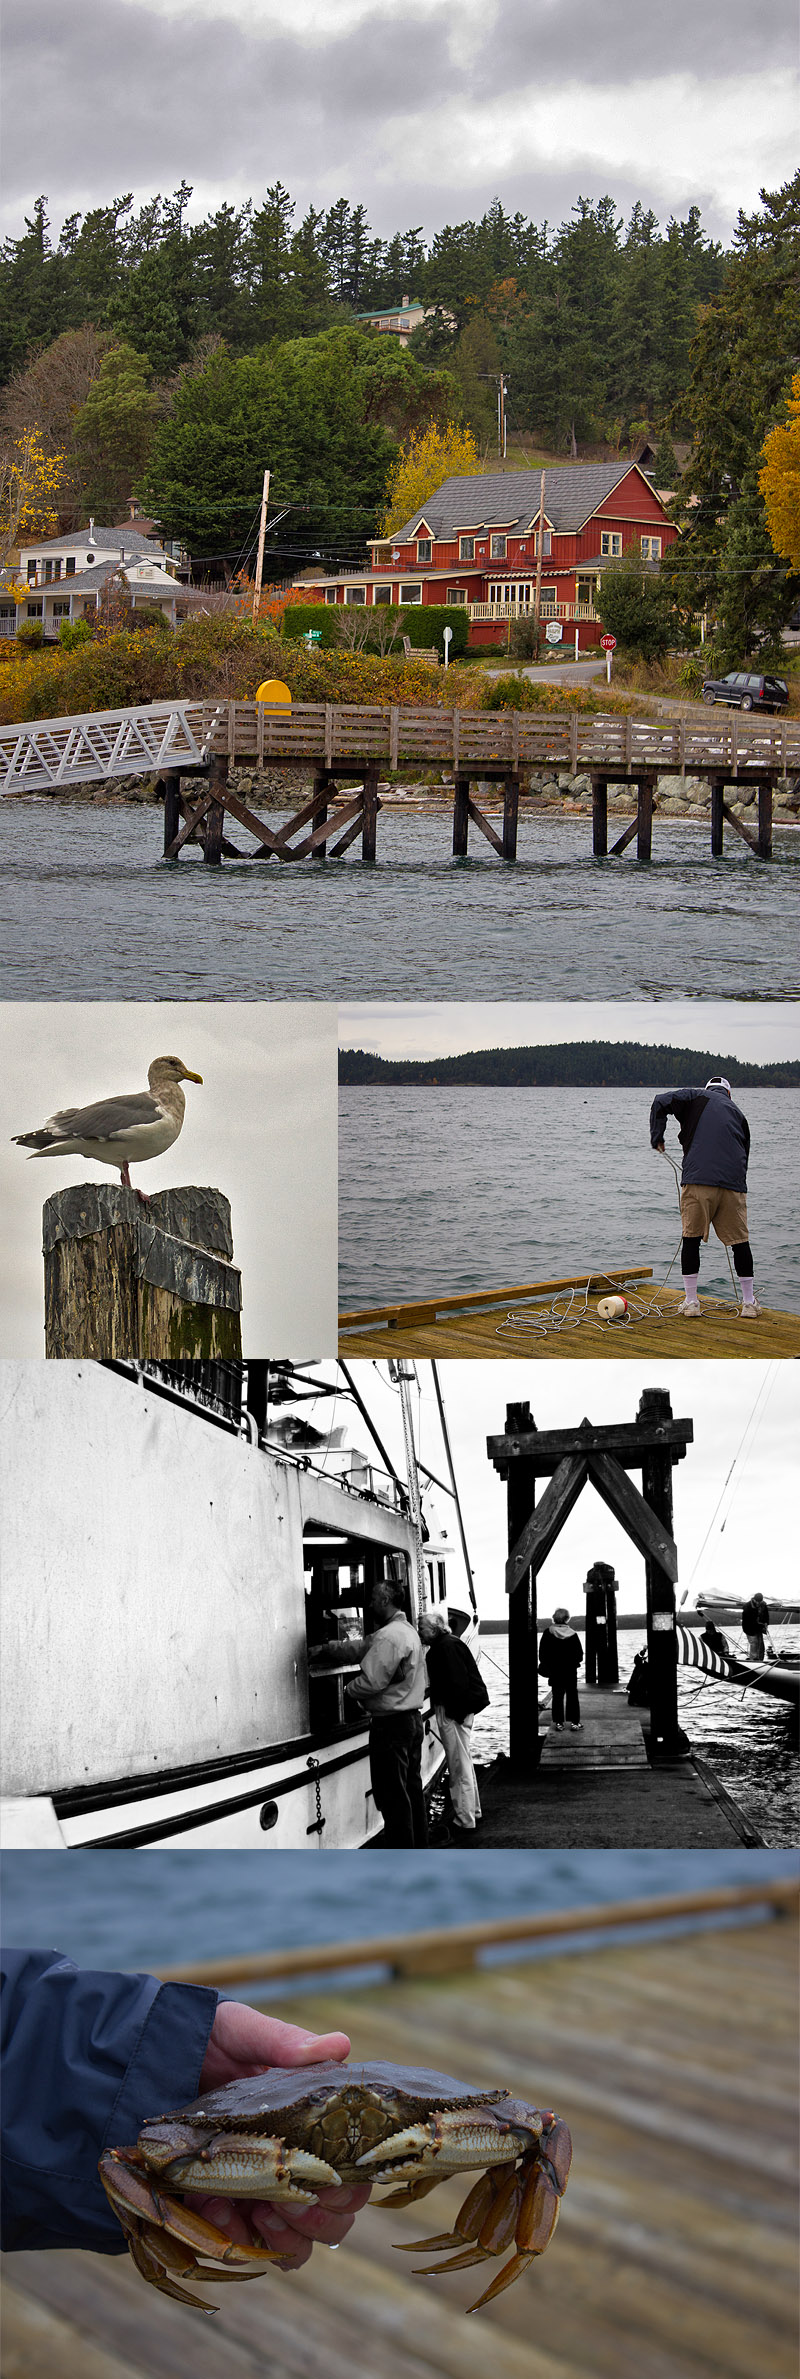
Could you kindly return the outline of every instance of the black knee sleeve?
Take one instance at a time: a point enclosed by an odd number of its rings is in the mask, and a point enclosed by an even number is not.
[[[682,1238],[681,1265],[682,1274],[692,1277],[699,1272],[700,1264],[700,1236]]]
[[[738,1276],[742,1278],[752,1278],[754,1273],[754,1267],[752,1254],[749,1242],[747,1241],[733,1246],[732,1252],[735,1269]]]

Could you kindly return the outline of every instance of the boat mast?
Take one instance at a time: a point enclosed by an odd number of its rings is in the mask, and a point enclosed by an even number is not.
[[[418,1618],[426,1611],[428,1599],[423,1545],[421,1500],[418,1467],[413,1431],[409,1384],[416,1376],[415,1367],[389,1358],[388,1369],[392,1384],[399,1387],[402,1415],[408,1486],[415,1540],[415,1559]]]
[[[478,1609],[464,1526],[461,1505],[455,1475],[448,1428],[436,1361],[432,1359],[431,1368],[439,1412],[442,1435],[458,1522],[470,1602],[476,1617]]]

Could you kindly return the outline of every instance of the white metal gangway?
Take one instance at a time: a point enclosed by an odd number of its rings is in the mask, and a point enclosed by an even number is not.
[[[161,701],[125,710],[101,712],[0,727],[0,794],[68,789],[77,784],[203,767],[208,755],[208,742],[218,712],[215,703]]]

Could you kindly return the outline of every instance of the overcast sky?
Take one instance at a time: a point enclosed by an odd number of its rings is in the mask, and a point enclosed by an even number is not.
[[[345,1003],[339,1009],[339,1044],[346,1049],[360,1048],[387,1058],[433,1058],[485,1048],[547,1045],[564,1041],[610,1040],[700,1048],[756,1064],[800,1059],[800,1002],[742,1003],[709,1001],[686,1003],[518,1002]]]
[[[225,199],[238,203],[281,178],[304,211],[345,197],[365,203],[376,233],[422,224],[427,236],[444,222],[477,216],[498,193],[507,209],[557,224],[578,196],[613,195],[625,216],[636,198],[653,207],[662,223],[697,202],[707,230],[728,243],[739,207],[754,208],[760,185],[776,187],[796,170],[798,27],[795,0],[675,0],[668,10],[623,0],[380,0],[295,0],[288,17],[269,0],[72,0],[40,0],[35,10],[7,9],[4,40],[4,231],[13,237],[44,186],[56,233],[66,215],[132,190],[138,201],[188,180],[194,187],[191,214],[202,216]]]
[[[438,1367],[481,1616],[505,1616],[506,1490],[486,1455],[486,1437],[504,1432],[506,1403],[528,1400],[537,1428],[577,1427],[584,1416],[599,1424],[634,1421],[643,1387],[668,1388],[674,1417],[694,1420],[694,1441],[674,1472],[674,1525],[679,1558],[678,1597],[714,1589],[746,1595],[760,1585],[768,1596],[797,1596],[796,1462],[800,1413],[800,1366],[787,1364],[661,1361],[651,1362],[445,1362]],[[539,1577],[539,1612],[547,1615],[562,1601],[576,1618],[585,1613],[582,1585],[594,1560],[611,1562],[620,1581],[619,1610],[645,1610],[644,1565],[634,1545],[591,1487],[586,1487]],[[360,1361],[351,1366],[365,1403],[402,1477],[405,1473],[399,1391],[388,1383],[388,1365]],[[420,1362],[413,1394],[415,1435],[425,1463],[444,1481],[447,1475],[430,1365]],[[454,1544],[453,1575],[458,1597],[464,1574],[451,1505],[433,1490],[433,1501]],[[340,1406],[335,1420],[347,1419],[348,1435],[366,1450],[367,1432],[357,1413]],[[323,1404],[310,1416],[324,1428],[331,1409]],[[769,1538],[769,1575],[764,1575],[764,1545]],[[743,1438],[746,1444],[729,1481],[728,1476]],[[710,1522],[711,1532],[699,1566],[695,1569]],[[334,1377],[334,1365],[324,1364],[324,1376]]]
[[[232,1206],[234,1257],[242,1272],[244,1354],[317,1355],[336,1345],[337,1133],[335,1065],[336,1010],[324,1003],[59,1003],[2,1003],[0,1007],[0,1196],[4,1217],[0,1265],[0,1355],[22,1357],[44,1355],[41,1208],[52,1192],[88,1180],[118,1184],[116,1171],[81,1157],[28,1159],[26,1151],[10,1144],[14,1134],[35,1129],[60,1108],[146,1087],[148,1066],[156,1055],[176,1054],[203,1078],[203,1086],[185,1082],[186,1114],[181,1135],[167,1154],[133,1170],[132,1181],[148,1193],[178,1185],[209,1185],[224,1191]]]

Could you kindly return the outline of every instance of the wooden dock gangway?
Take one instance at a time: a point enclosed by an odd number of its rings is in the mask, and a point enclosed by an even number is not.
[[[279,709],[254,701],[149,704],[133,709],[0,727],[0,794],[61,790],[75,785],[155,774],[164,786],[164,856],[175,860],[188,842],[199,844],[208,863],[219,864],[223,857],[288,860],[343,856],[360,835],[362,859],[376,860],[381,768],[395,772],[411,764],[453,774],[453,856],[467,856],[470,822],[505,861],[516,859],[520,794],[531,771],[590,776],[595,857],[620,855],[635,840],[638,859],[650,860],[659,775],[700,776],[709,783],[712,856],[722,856],[725,820],[758,858],[772,857],[774,794],[780,779],[800,771],[800,722],[717,716],[693,722],[581,714],[556,715],[401,706],[305,704]],[[311,798],[278,829],[269,826],[228,784],[230,766],[265,763],[301,770],[314,778]],[[612,782],[636,787],[636,815],[609,849],[607,800]],[[474,782],[497,781],[504,801],[500,834],[471,795]],[[736,815],[725,794],[746,784],[757,795],[757,832]],[[229,818],[252,835],[255,848],[241,850],[224,832]],[[201,781],[189,797],[181,780],[192,775]]]
[[[565,1275],[536,1283],[438,1296],[432,1294],[381,1307],[344,1310],[339,1316],[339,1353],[381,1359],[387,1352],[419,1359],[434,1357],[508,1359],[528,1353],[539,1359],[640,1359],[652,1351],[660,1356],[733,1359],[753,1357],[800,1356],[800,1317],[765,1305],[754,1322],[744,1324],[734,1300],[700,1293],[701,1315],[699,1322],[680,1315],[683,1291],[653,1284],[651,1266],[632,1266],[597,1272]],[[627,1296],[628,1313],[605,1321],[597,1311],[599,1301],[616,1293]]]
[[[209,2291],[220,2307],[212,2322],[148,2289],[127,2257],[31,2252],[4,2259],[4,2342],[8,2379],[231,2379],[434,2379],[555,2379],[788,2379],[796,2373],[796,2131],[797,1889],[782,1879],[770,1883],[437,1931],[172,1969],[172,1979],[245,1986],[255,2001],[264,1978],[284,1985],[269,2009],[311,2029],[344,2028],[356,2059],[424,2063],[487,2090],[503,2084],[542,2107],[555,2106],[572,2128],[575,2159],[556,2234],[546,2254],[479,2316],[464,2316],[492,2269],[421,2278],[416,2266],[438,2260],[394,2249],[449,2227],[466,2193],[466,2180],[447,2182],[419,2205],[386,2213],[370,2203],[336,2254],[319,2247],[302,2271]],[[381,1961],[391,1978],[359,1988],[342,1971]]]

